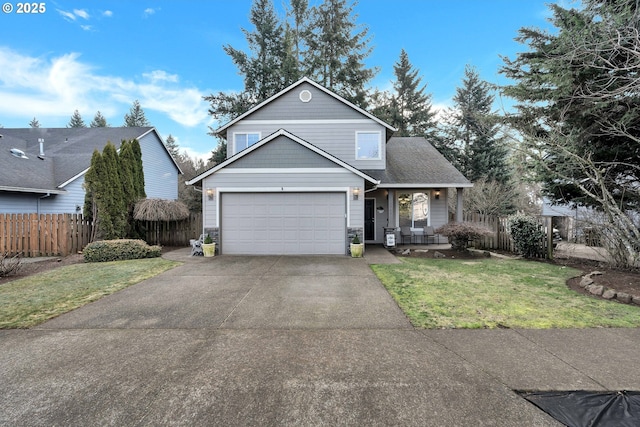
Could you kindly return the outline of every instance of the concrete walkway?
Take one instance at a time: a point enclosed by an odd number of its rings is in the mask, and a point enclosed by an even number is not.
[[[344,257],[188,257],[188,250],[166,254],[186,264],[30,330],[0,331],[0,393],[3,397],[0,425],[24,426],[77,425],[258,425],[334,425],[507,426],[554,426],[559,424],[517,395],[513,389],[538,390],[640,390],[640,372],[632,367],[640,345],[640,332],[636,329],[558,330],[545,331],[523,330],[414,330],[367,265],[371,262],[398,261],[381,248],[372,248],[363,260]]]

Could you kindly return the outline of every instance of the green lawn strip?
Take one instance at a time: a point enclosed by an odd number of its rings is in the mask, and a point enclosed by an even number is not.
[[[78,264],[59,268],[10,282],[0,286],[0,329],[32,327],[105,296],[159,274],[180,264],[180,263],[159,258],[150,259]]]
[[[566,286],[566,279],[579,275],[579,271],[561,266],[532,261],[487,259],[471,260],[441,260],[405,258],[402,264],[372,266],[375,273],[414,325],[420,328],[494,328],[499,327],[536,329],[553,328],[622,327],[640,327],[640,307],[601,300],[575,293]]]

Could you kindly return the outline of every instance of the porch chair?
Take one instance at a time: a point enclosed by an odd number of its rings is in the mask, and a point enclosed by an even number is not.
[[[404,239],[408,237],[411,245],[412,241],[413,235],[410,227],[406,226],[407,227],[401,227],[400,231],[401,239],[402,244],[404,244]]]
[[[433,238],[433,242],[435,243],[435,238],[436,236],[435,231],[433,226],[428,226],[424,227],[424,232],[423,239],[426,239],[426,243],[428,244],[428,241],[430,237]]]

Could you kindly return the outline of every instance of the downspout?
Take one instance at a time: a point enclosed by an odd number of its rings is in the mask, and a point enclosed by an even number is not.
[[[51,195],[50,191],[49,193],[48,191],[47,194],[42,196],[37,199],[37,214],[40,215],[40,200],[44,198],[50,197]]]

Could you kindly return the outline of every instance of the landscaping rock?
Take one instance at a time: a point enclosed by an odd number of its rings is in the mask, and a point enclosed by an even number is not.
[[[615,290],[611,289],[607,289],[602,293],[602,297],[605,299],[610,300],[615,298],[617,294]]]
[[[447,258],[445,257],[447,256],[442,253],[438,251],[435,251],[434,254],[434,258]]]
[[[640,295],[636,295],[632,296],[632,302],[635,304],[640,305]]]
[[[427,249],[415,249],[414,251],[417,253],[426,253],[430,251]]]
[[[594,271],[589,273],[585,276],[587,277],[591,277],[597,275],[602,275],[603,273],[599,271]]]
[[[579,284],[580,287],[585,288],[590,285],[594,283],[594,282],[591,278],[587,276],[583,276]]]
[[[586,288],[591,294],[595,295],[600,296],[603,294],[604,290],[604,287],[605,286],[592,284],[586,287]]]
[[[411,249],[407,249],[403,251],[402,254],[403,255],[409,255],[411,253]]]
[[[632,297],[630,294],[622,292],[618,293],[617,294],[616,299],[621,302],[626,304],[630,304],[632,301]]]

